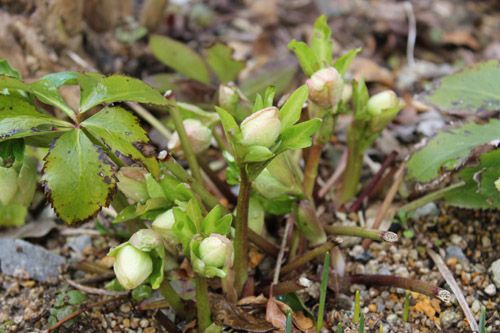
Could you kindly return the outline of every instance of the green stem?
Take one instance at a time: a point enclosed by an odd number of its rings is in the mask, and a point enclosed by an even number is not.
[[[316,332],[319,333],[323,327],[324,314],[326,297],[329,273],[330,269],[330,255],[328,251],[325,254],[320,290],[320,296],[319,303],[318,316],[316,326]]]
[[[304,171],[304,178],[303,183],[304,193],[306,197],[310,200],[312,200],[314,187],[316,180],[318,172],[318,167],[321,155],[322,147],[323,149],[323,144],[314,144],[309,150],[308,156],[306,164]]]
[[[334,244],[330,242],[327,242],[305,253],[301,256],[292,261],[286,265],[281,269],[281,274],[285,274],[294,270],[310,262],[315,258],[323,254],[327,251],[331,250],[333,248]]]
[[[362,169],[364,152],[355,147],[359,144],[355,142],[351,145],[349,145],[348,158],[345,170],[343,176],[342,185],[340,190],[339,199],[340,203],[345,203],[354,197],[358,189]]]
[[[177,315],[184,316],[185,314],[185,310],[183,302],[181,298],[178,294],[173,288],[170,284],[168,280],[165,279],[160,286],[159,290],[162,296],[165,298],[169,305],[170,305]]]
[[[150,112],[140,105],[136,103],[129,102],[127,105],[142,118],[147,122],[155,129],[164,136],[167,140],[170,139],[171,135],[170,131],[165,127],[161,121],[160,121],[153,115]]]
[[[240,294],[246,281],[248,272],[248,252],[249,248],[248,239],[248,218],[251,183],[245,170],[245,166],[241,166],[240,171],[240,187],[237,204],[236,213],[235,229],[234,250],[235,287],[239,295]]]
[[[399,210],[406,212],[412,211],[424,205],[442,198],[444,195],[450,191],[465,185],[465,181],[461,181],[444,188],[434,192],[428,194],[422,197],[408,203],[402,206]]]
[[[325,230],[328,234],[338,236],[351,236],[370,239],[377,241],[382,241],[395,242],[399,240],[399,237],[395,233],[388,231],[384,231],[373,229],[366,229],[361,227],[353,226],[324,226]]]
[[[208,288],[206,279],[203,277],[197,276],[195,277],[196,291],[196,304],[197,310],[198,332],[203,333],[211,324],[211,319],[210,306],[208,296]]]
[[[169,109],[174,122],[175,127],[179,136],[184,155],[189,165],[189,167],[193,176],[194,180],[200,184],[203,184],[202,174],[195,154],[194,153],[190,143],[186,132],[184,127],[182,117],[178,109],[174,104]]]

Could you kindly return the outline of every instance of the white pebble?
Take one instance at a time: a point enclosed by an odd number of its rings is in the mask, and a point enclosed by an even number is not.
[[[494,284],[489,284],[484,290],[485,293],[490,296],[494,296],[496,293],[496,288]]]

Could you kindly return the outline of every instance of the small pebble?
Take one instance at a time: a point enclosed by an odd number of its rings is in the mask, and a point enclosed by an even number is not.
[[[494,284],[489,284],[484,290],[485,293],[490,296],[494,296],[496,293],[496,288]]]
[[[456,311],[455,309],[448,309],[441,313],[440,317],[443,328],[449,328],[453,326],[460,320],[460,316],[459,315]]]
[[[482,237],[481,240],[483,247],[490,247],[491,245],[491,241],[488,236],[486,236],[486,235]]]
[[[450,241],[455,245],[459,245],[462,241],[464,239],[460,236],[456,234],[452,234],[450,237]]]
[[[139,325],[141,328],[145,328],[149,326],[149,321],[146,319],[142,319],[141,321],[140,319]]]
[[[372,303],[372,305],[371,303],[368,307],[368,310],[373,313],[377,312],[377,305]]]
[[[398,316],[396,314],[392,313],[388,315],[387,318],[386,317],[388,323],[392,325],[397,322],[398,318]]]
[[[155,333],[156,331],[156,329],[152,327],[147,327],[149,328],[145,328],[143,332],[144,333]]]
[[[127,313],[131,311],[131,309],[129,305],[127,304],[122,304],[120,307],[120,311],[124,313]]]

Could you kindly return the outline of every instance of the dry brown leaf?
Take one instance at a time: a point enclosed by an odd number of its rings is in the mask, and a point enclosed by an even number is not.
[[[300,331],[304,332],[308,332],[313,330],[314,328],[314,323],[312,319],[304,315],[305,314],[301,311],[297,312],[293,312],[292,319],[294,324]]]
[[[278,301],[273,297],[268,299],[266,310],[266,320],[274,326],[275,328],[284,330],[286,326],[286,316],[283,310],[287,311],[286,307],[289,309],[287,305],[279,301]]]
[[[480,45],[478,41],[473,37],[469,31],[461,30],[454,31],[448,32],[443,33],[442,38],[442,42],[450,44],[459,45],[463,45],[471,48],[472,49],[478,49]]]
[[[354,59],[350,68],[353,73],[355,78],[358,80],[362,78],[367,82],[378,82],[390,87],[394,86],[394,76],[391,71],[385,68],[380,66],[374,61],[370,59],[361,57],[358,57]]]
[[[262,294],[261,294],[257,296],[250,296],[243,298],[240,300],[239,300],[237,304],[241,306],[244,305],[261,305],[267,303],[267,298]]]

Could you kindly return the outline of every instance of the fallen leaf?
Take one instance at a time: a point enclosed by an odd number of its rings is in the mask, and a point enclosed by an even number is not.
[[[53,229],[57,227],[57,225],[54,220],[48,219],[43,220],[29,223],[28,223],[23,226],[19,228],[8,229],[0,233],[0,238],[40,238],[45,236]]]
[[[358,57],[353,60],[350,70],[353,72],[355,78],[358,80],[362,78],[367,82],[378,82],[390,87],[394,86],[394,76],[391,71],[385,68],[380,66],[374,61],[370,59],[361,57]]]
[[[306,332],[314,328],[314,323],[312,319],[304,315],[305,314],[301,311],[297,312],[294,312],[292,316],[293,322],[296,327],[301,331]]]
[[[274,326],[275,328],[284,330],[286,326],[286,316],[285,314],[282,310],[283,306],[277,305],[280,303],[285,304],[283,303],[278,301],[273,297],[268,299],[266,310],[266,320]]]

